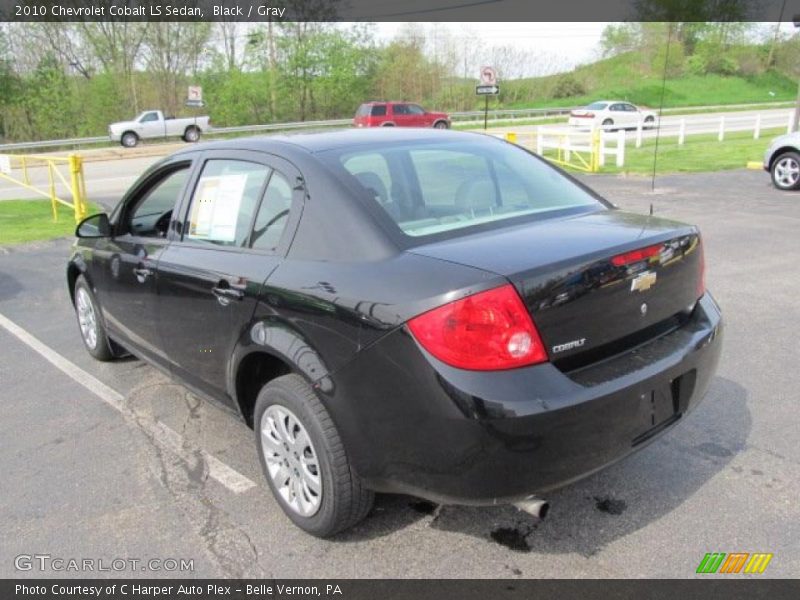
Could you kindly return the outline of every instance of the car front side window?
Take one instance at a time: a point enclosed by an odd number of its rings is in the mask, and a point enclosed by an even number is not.
[[[122,222],[121,232],[143,237],[165,237],[173,210],[189,175],[189,164],[170,170],[152,185],[140,196],[134,200],[127,211],[127,217]]]

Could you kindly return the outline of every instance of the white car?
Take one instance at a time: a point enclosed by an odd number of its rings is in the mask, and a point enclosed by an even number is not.
[[[571,111],[568,122],[570,126],[578,127],[586,129],[593,129],[602,128],[606,130],[625,129],[629,128],[636,129],[641,121],[643,128],[648,129],[656,126],[657,114],[652,111],[642,109],[630,103],[622,101],[597,101],[583,108]]]

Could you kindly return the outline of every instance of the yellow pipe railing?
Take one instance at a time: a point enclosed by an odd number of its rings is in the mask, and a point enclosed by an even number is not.
[[[21,178],[14,177],[8,172],[0,171],[0,178],[11,182],[50,199],[51,203],[54,221],[58,220],[57,204],[61,204],[72,209],[76,223],[86,217],[88,211],[82,158],[76,154],[71,154],[63,157],[36,155],[8,155],[8,164],[13,166],[12,161],[17,158],[21,172]],[[44,190],[32,184],[29,169],[47,166],[48,189]],[[68,189],[71,196],[71,202],[62,198],[56,193],[57,178]],[[69,181],[59,169],[58,165],[67,165],[69,172]]]

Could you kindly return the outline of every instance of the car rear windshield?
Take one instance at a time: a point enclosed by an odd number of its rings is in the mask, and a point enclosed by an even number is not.
[[[586,109],[593,110],[601,110],[605,109],[608,105],[608,103],[606,102],[594,102],[586,107]]]
[[[427,236],[474,226],[489,224],[532,215],[553,216],[570,209],[595,209],[604,207],[594,196],[546,163],[514,145],[492,140],[478,139],[474,141],[386,144],[367,147],[361,146],[356,150],[333,150],[325,155],[334,168],[344,169],[347,178],[352,176],[366,192],[366,196],[374,200],[407,236]]]
[[[363,104],[361,105],[360,105],[356,113],[356,117],[364,117],[369,116],[370,112],[371,105],[367,104]]]

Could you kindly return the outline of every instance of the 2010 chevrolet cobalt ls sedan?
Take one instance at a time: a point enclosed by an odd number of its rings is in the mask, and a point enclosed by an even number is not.
[[[84,343],[91,355],[106,361],[127,350],[175,376],[197,393],[233,409],[252,427],[265,477],[280,506],[297,525],[316,536],[328,536],[360,522],[370,510],[374,492],[406,493],[444,503],[480,504],[515,503],[541,511],[543,493],[590,474],[640,448],[686,416],[703,397],[716,368],[721,346],[721,313],[704,285],[703,247],[697,228],[672,221],[622,212],[573,179],[520,147],[479,134],[416,130],[363,130],[284,137],[242,139],[195,146],[160,161],[138,180],[110,216],[96,214],[81,223],[66,273]]]

